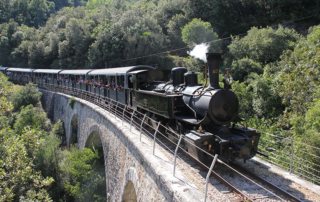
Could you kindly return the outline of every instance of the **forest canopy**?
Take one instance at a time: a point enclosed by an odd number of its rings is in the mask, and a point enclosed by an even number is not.
[[[271,30],[281,23],[286,27],[295,27],[298,32],[304,34],[310,25],[316,25],[319,21],[318,15],[320,8],[320,3],[314,0],[304,1],[273,1],[255,2],[247,0],[243,1],[226,1],[214,0],[209,2],[192,0],[121,0],[117,1],[111,0],[73,0],[24,0],[1,0],[0,9],[0,65],[7,66],[38,68],[62,68],[66,69],[85,68],[105,68],[138,64],[146,64],[169,69],[177,65],[176,60],[171,56],[179,56],[186,57],[187,46],[203,42],[245,33],[253,26],[258,27],[247,34],[259,34],[259,28],[270,26],[269,29],[270,34],[265,35],[270,38]],[[282,38],[289,37],[296,37],[280,30],[277,38],[268,45],[271,46],[280,42],[280,48],[265,60],[273,59],[278,56],[283,48],[287,48],[291,44],[282,44]],[[224,40],[211,51],[226,51],[231,40]],[[236,61],[234,66],[240,68],[243,63],[252,63],[252,61]],[[172,52],[170,56],[166,51],[180,48],[186,48],[179,51]],[[264,47],[258,46],[255,48],[268,48],[267,43]],[[261,38],[265,37],[260,34]]]

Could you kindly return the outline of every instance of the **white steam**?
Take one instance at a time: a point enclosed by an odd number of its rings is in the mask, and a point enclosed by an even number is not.
[[[205,43],[201,43],[203,44],[196,45],[193,49],[192,51],[188,51],[188,53],[189,55],[202,60],[205,62],[207,62],[206,57],[206,53],[208,52],[209,44]]]

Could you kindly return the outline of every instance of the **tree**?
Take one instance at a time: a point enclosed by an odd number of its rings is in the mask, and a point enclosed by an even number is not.
[[[201,44],[201,43],[210,41],[218,39],[218,35],[214,32],[212,27],[210,23],[208,22],[204,22],[200,19],[195,18],[189,23],[183,27],[182,32],[182,38],[185,43],[190,46],[194,45],[195,44]]]
[[[61,166],[62,170],[65,172],[67,172],[70,177],[70,181],[66,183],[65,187],[68,192],[77,199],[81,201],[89,201],[93,200],[98,201],[106,201],[106,189],[104,165],[101,164],[101,157],[96,149],[90,150],[92,149],[85,148],[81,151],[77,150],[76,148],[72,147],[69,152],[65,152],[66,160]]]
[[[174,49],[176,48],[185,47],[186,44],[182,41],[182,28],[187,24],[189,20],[187,16],[182,14],[178,14],[174,16],[173,16],[167,25],[168,32],[168,36],[170,40],[170,48]],[[174,52],[173,54],[175,54]]]
[[[22,87],[21,87],[12,95],[11,100],[13,104],[14,108],[14,111],[21,110],[19,109],[23,106],[31,105],[30,104],[34,106],[39,103],[42,93],[37,90],[37,88],[36,84],[30,83],[26,84],[26,86]]]
[[[254,79],[249,83],[251,89],[252,87],[252,105],[256,115],[260,118],[271,119],[273,118],[276,119],[282,114],[284,109],[284,105],[282,105],[281,98],[275,90],[276,85],[274,80],[272,77],[258,76],[257,75],[253,73],[252,77],[254,77]]]
[[[57,122],[53,127],[51,134],[45,137],[41,143],[40,147],[37,153],[35,163],[35,169],[42,172],[41,173],[44,178],[51,177],[54,179],[50,186],[46,188],[47,191],[51,197],[53,201],[74,201],[74,199],[65,189],[65,184],[68,180],[69,175],[61,169],[60,165],[65,161],[64,154],[60,147],[61,139],[56,133],[58,131],[54,131],[54,128],[60,127],[61,122]]]
[[[14,90],[12,83],[7,81],[7,77],[5,77],[0,71],[0,130],[9,126],[9,119],[12,115],[13,106],[11,102],[6,98],[10,95],[11,95]]]
[[[46,20],[47,20],[47,12],[48,8],[46,0],[31,0],[31,1],[28,6],[28,11],[30,15],[31,18],[29,23],[35,27],[37,28],[40,26],[44,25]]]
[[[255,62],[259,63],[263,66],[269,63],[275,62],[280,60],[280,56],[287,50],[293,50],[295,43],[299,40],[300,36],[295,30],[291,29],[284,28],[280,25],[276,31],[270,27],[259,29],[257,27],[253,27],[248,31],[246,36],[242,38],[236,37],[232,39],[232,43],[228,46],[229,50],[227,57],[225,56],[226,62],[230,63],[234,60],[240,60],[244,58],[249,58]]]
[[[282,103],[286,105],[285,124],[289,126],[294,117],[303,117],[315,99],[319,98],[320,74],[319,68],[320,58],[319,54],[320,50],[319,42],[320,38],[320,26],[316,26],[309,29],[309,33],[307,38],[302,38],[296,45],[293,51],[288,51],[283,55],[279,64],[282,68],[282,70],[275,80],[277,88],[276,89],[282,99]]]
[[[46,116],[46,114],[41,107],[35,107],[31,105],[29,105],[25,107],[22,107],[20,112],[17,116],[14,126],[15,132],[20,135],[23,131],[24,127],[28,126],[32,129],[36,129],[40,131],[44,130],[49,131],[50,127],[50,122]]]
[[[231,69],[232,67],[232,74],[235,80],[237,80],[241,82],[245,81],[248,75],[250,75],[250,73],[254,73],[261,74],[263,73],[263,68],[261,64],[250,59],[246,57],[247,58],[241,58],[243,59],[233,61],[232,64]]]

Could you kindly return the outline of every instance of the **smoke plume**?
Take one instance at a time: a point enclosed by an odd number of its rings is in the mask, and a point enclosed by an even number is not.
[[[206,57],[206,53],[208,52],[209,44],[205,43],[201,43],[203,44],[196,45],[193,49],[192,51],[188,51],[188,53],[189,55],[202,60],[205,62],[207,62]]]

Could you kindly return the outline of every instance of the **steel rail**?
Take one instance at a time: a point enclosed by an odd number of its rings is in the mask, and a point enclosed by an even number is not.
[[[243,167],[238,164],[231,162],[229,164],[232,168],[237,169],[237,171],[245,174],[250,176],[255,179],[265,184],[270,187],[274,190],[278,192],[280,194],[285,196],[291,200],[297,202],[302,202],[302,200],[298,198],[281,188],[272,183],[267,180],[264,179],[250,171]]]

